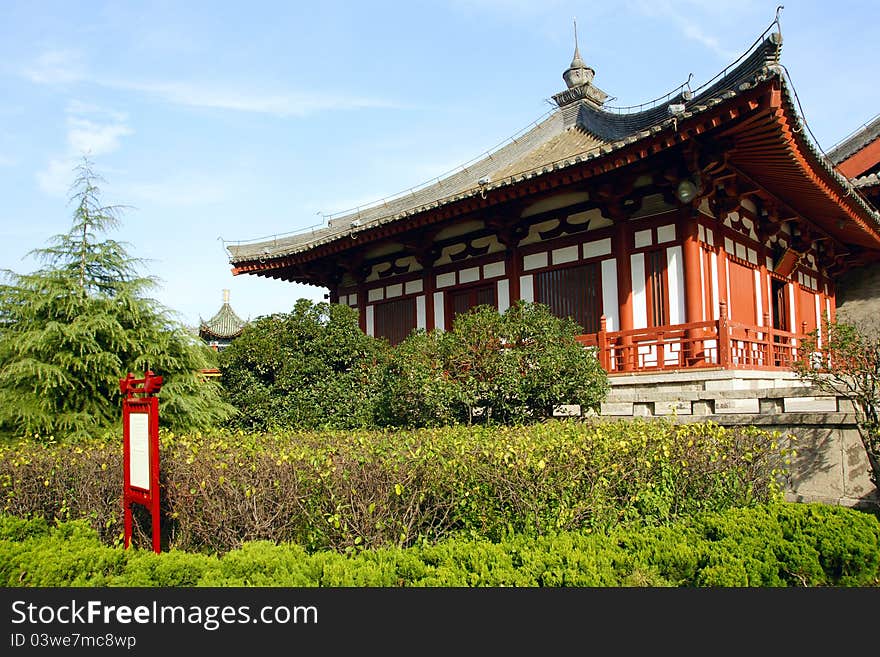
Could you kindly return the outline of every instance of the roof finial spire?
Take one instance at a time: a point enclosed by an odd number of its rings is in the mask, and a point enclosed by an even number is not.
[[[223,303],[229,303],[230,291],[229,289],[223,289]]]
[[[588,102],[595,106],[601,106],[608,97],[606,93],[594,86],[592,82],[596,71],[586,64],[580,56],[576,16],[573,20],[574,40],[574,55],[570,66],[564,71],[562,76],[567,86],[567,90],[554,95],[552,99],[561,107],[583,100]]]
[[[569,88],[586,84],[591,82],[595,71],[584,63],[579,52],[576,18],[573,20],[574,30],[574,38],[575,46],[574,55],[571,64],[567,70],[563,73],[563,77],[568,87]]]

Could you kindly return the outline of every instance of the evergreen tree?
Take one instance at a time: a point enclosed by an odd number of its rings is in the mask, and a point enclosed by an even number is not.
[[[77,168],[70,202],[76,206],[69,232],[54,236],[45,248],[30,251],[44,266],[29,275],[3,270],[6,283],[0,284],[0,432],[7,435],[62,439],[74,439],[98,434],[121,423],[121,395],[118,381],[130,371],[140,378],[148,368],[165,379],[160,397],[160,424],[177,430],[206,428],[229,417],[235,409],[223,401],[218,383],[199,380],[199,369],[211,366],[212,352],[155,300],[147,296],[157,280],[137,273],[142,261],[128,256],[125,243],[102,237],[105,232],[118,227],[123,207],[101,205],[98,177],[86,157]]]

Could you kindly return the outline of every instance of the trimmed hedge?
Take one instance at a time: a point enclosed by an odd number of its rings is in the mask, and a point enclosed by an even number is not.
[[[623,521],[665,523],[695,512],[747,506],[780,498],[788,454],[779,435],[752,428],[726,428],[709,423],[677,425],[669,421],[588,422],[562,420],[521,427],[453,427],[407,431],[308,432],[279,434],[162,435],[161,442],[161,480],[165,547],[221,553],[253,540],[300,544],[308,550],[332,549],[341,551],[439,540],[459,532],[496,541],[509,534],[539,535],[585,528],[602,529]],[[118,543],[121,537],[121,445],[97,443],[70,446],[26,443],[0,448],[0,487],[3,512],[22,517],[42,517],[50,521],[86,518],[107,544]],[[138,522],[135,546],[148,546],[149,523]]]
[[[106,547],[84,520],[51,525],[43,519],[27,520],[0,515],[0,581],[5,586],[135,586],[166,587],[187,586],[398,587],[402,586],[455,587],[515,586],[520,587],[778,587],[801,586],[880,586],[880,523],[873,515],[843,507],[809,504],[777,503],[749,508],[701,513],[667,526],[618,527],[598,532],[565,532],[536,537],[511,535],[498,542],[460,536],[407,548],[384,548],[341,554],[333,550],[309,554],[302,546],[252,542],[221,556],[173,551],[157,555],[147,550]]]

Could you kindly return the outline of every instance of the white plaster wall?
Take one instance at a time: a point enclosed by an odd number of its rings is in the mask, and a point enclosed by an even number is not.
[[[724,285],[726,286],[727,294],[727,315],[729,319],[731,315],[731,301],[732,299],[730,285],[729,264],[726,258],[724,260],[724,278],[725,280]]]
[[[366,307],[366,330],[367,334],[371,336],[375,336],[374,321],[374,307],[371,305]]]
[[[720,316],[719,280],[718,273],[718,255],[713,253],[709,255],[710,259],[713,297],[713,319],[717,320]]]
[[[426,301],[424,295],[416,296],[416,313],[417,329],[426,329],[427,325],[426,312]]]
[[[533,275],[525,275],[520,277],[520,293],[521,299],[527,302],[534,302],[534,290]]]
[[[603,303],[603,313],[606,318],[606,326],[608,331],[618,331],[620,326],[616,260],[613,258],[601,262],[602,297]]]
[[[509,282],[507,279],[502,279],[497,282],[497,295],[498,309],[499,313],[502,313],[508,309],[510,305]]]
[[[759,270],[753,270],[755,290],[756,302],[756,326],[763,326],[763,297],[760,272]]]
[[[669,294],[670,317],[668,321],[672,324],[685,323],[685,299],[683,265],[682,247],[678,246],[667,248],[667,269],[668,273],[667,278]],[[644,281],[644,274],[642,278]]]
[[[435,330],[443,331],[445,327],[444,298],[444,292],[434,292],[433,296],[434,298],[434,322]]]
[[[635,254],[630,256],[631,262],[632,295],[633,307],[633,320],[634,328],[647,328],[647,311],[646,298],[644,254]]]
[[[711,256],[700,247],[700,282],[702,306],[701,311],[701,320],[706,321],[710,318],[708,316],[712,309],[706,307],[706,290],[708,282],[706,279],[705,268],[706,259]]]

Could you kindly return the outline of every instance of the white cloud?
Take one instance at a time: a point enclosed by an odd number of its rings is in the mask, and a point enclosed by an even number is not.
[[[172,104],[185,106],[270,114],[278,116],[303,116],[324,110],[340,110],[401,107],[396,103],[376,98],[313,93],[265,93],[232,88],[212,88],[180,82],[142,82],[117,80],[100,82],[105,86],[133,91],[153,96]]]
[[[72,50],[51,50],[41,54],[32,65],[23,70],[23,75],[35,83],[53,85],[86,82],[111,89],[135,92],[151,96],[174,105],[268,114],[284,117],[300,117],[326,110],[349,110],[371,108],[401,108],[400,104],[383,99],[367,96],[352,96],[318,92],[269,92],[245,88],[231,84],[215,87],[180,81],[152,81],[104,78],[87,73],[81,54]],[[67,111],[76,114],[104,114],[118,123],[122,120],[105,109],[77,101],[71,101]]]
[[[134,133],[127,123],[127,116],[123,113],[71,100],[66,109],[67,117],[66,153],[51,159],[45,169],[36,174],[38,185],[41,190],[49,195],[60,196],[68,193],[73,177],[73,172],[83,155],[95,156],[108,154],[117,151],[121,146],[121,138]]]
[[[118,150],[120,146],[120,138],[129,135],[133,134],[133,130],[123,123],[100,124],[90,120],[76,117],[68,117],[68,124],[69,128],[67,137],[70,148],[75,152],[96,155],[106,154]]]
[[[453,0],[452,5],[471,12],[476,10],[494,13],[506,17],[531,18],[537,15],[547,14],[553,9],[563,5],[559,0],[543,0],[539,3],[532,0]]]
[[[706,14],[706,22],[716,27],[736,19],[738,13],[747,12],[753,5],[746,0],[736,0],[732,1],[716,0],[709,2],[702,0],[634,0],[629,4],[636,12],[648,17],[670,19],[684,37],[701,44],[723,60],[732,60],[739,56],[741,52],[723,47],[718,39],[698,21],[700,14]]]
[[[63,196],[68,193],[77,163],[77,159],[73,157],[52,158],[44,170],[37,173],[36,176],[39,187],[44,192],[52,196]]]
[[[218,203],[228,198],[229,193],[234,187],[226,182],[217,178],[209,178],[202,175],[185,175],[169,179],[153,182],[135,182],[121,186],[120,193],[124,197],[130,199],[141,207],[150,204],[171,207],[188,207],[206,205]]]
[[[75,99],[69,101],[65,110],[68,115],[88,115],[104,117],[116,122],[125,122],[128,118],[128,114],[90,103],[85,102]]]
[[[68,84],[80,81],[84,78],[85,72],[81,53],[74,50],[50,50],[41,54],[32,65],[24,70],[24,75],[32,81],[41,84]]]

